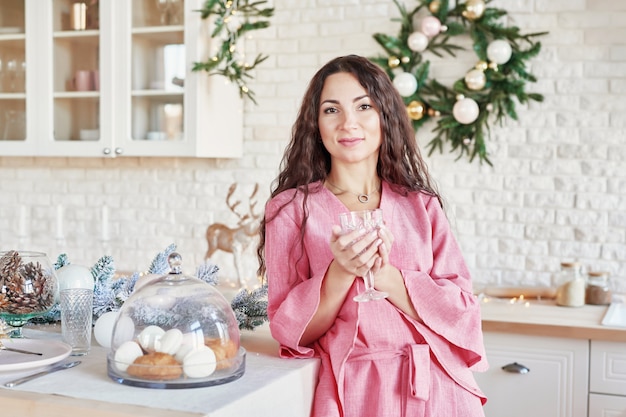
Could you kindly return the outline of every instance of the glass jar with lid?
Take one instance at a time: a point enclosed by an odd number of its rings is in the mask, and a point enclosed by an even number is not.
[[[556,288],[556,304],[560,306],[575,307],[579,307],[585,305],[586,283],[582,273],[582,268],[580,263],[576,262],[562,262],[560,272],[555,276],[554,285]]]
[[[604,271],[589,271],[586,289],[586,303],[593,305],[607,305],[611,303],[612,298],[612,294],[609,283],[609,273]]]

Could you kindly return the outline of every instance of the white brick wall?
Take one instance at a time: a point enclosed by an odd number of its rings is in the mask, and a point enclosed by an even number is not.
[[[613,275],[626,278],[626,104],[626,2],[610,0],[497,0],[491,4],[509,10],[510,22],[526,32],[550,31],[542,40],[542,54],[531,62],[533,73],[540,79],[527,90],[545,94],[545,102],[518,107],[519,119],[493,128],[490,146],[494,167],[471,165],[448,154],[436,154],[427,159],[448,204],[449,215],[477,283],[548,283],[561,260],[579,259],[587,268],[610,270]],[[201,261],[206,250],[205,229],[212,221],[233,224],[236,220],[223,203],[230,183],[239,182],[238,196],[245,199],[255,182],[261,182],[260,203],[264,202],[275,174],[304,90],[314,70],[331,58],[342,54],[385,55],[372,38],[374,32],[396,34],[399,26],[390,19],[399,15],[391,0],[273,0],[276,12],[269,29],[258,32],[247,42],[248,54],[267,53],[271,57],[259,67],[252,85],[260,105],[245,104],[245,156],[240,160],[205,160],[166,158],[141,158],[97,159],[0,157],[0,249],[20,248],[47,251],[53,260],[60,251],[66,251],[73,262],[91,265],[105,252],[113,255],[120,270],[146,269],[155,253],[176,242],[190,271]],[[230,254],[218,253],[214,258],[224,277],[235,276]],[[57,205],[63,208],[65,241],[55,241]],[[109,207],[109,242],[102,242],[102,205]],[[446,77],[460,78],[463,74],[451,72],[456,67],[446,60],[437,64]],[[430,139],[429,127],[418,132],[419,143],[424,146]],[[251,250],[245,263],[251,274],[257,266]],[[20,223],[21,211],[26,213],[26,222]],[[414,0],[405,0],[409,8]]]

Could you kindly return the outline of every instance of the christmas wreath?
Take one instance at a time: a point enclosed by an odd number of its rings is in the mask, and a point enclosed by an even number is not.
[[[217,51],[204,62],[195,62],[192,71],[206,71],[211,75],[222,75],[238,85],[241,98],[247,96],[256,104],[253,92],[249,89],[246,79],[251,78],[250,72],[259,64],[267,59],[266,55],[259,54],[251,64],[244,61],[244,54],[240,52],[238,44],[243,35],[250,31],[269,27],[269,21],[264,19],[273,16],[274,9],[258,7],[267,1],[256,1],[252,3],[248,0],[207,0],[199,11],[203,20],[215,16],[214,27],[210,38],[221,39],[222,42]]]
[[[418,5],[410,12],[398,0],[394,0],[400,14],[401,28],[398,37],[379,33],[372,35],[389,56],[369,58],[387,72],[407,105],[407,110],[416,131],[429,119],[435,118],[434,138],[426,145],[430,156],[436,149],[443,153],[444,142],[450,143],[451,152],[458,152],[458,159],[466,155],[471,163],[475,158],[491,165],[485,139],[489,134],[489,123],[493,121],[501,123],[506,116],[517,119],[515,98],[519,103],[544,100],[542,95],[525,91],[527,81],[535,82],[536,78],[527,70],[526,62],[540,52],[541,44],[533,39],[547,32],[521,34],[519,27],[505,26],[502,22],[507,15],[505,10],[486,6],[492,0],[467,0],[450,7],[449,0],[417,0]],[[456,58],[456,53],[464,48],[451,42],[453,38],[461,35],[469,36],[473,42],[473,49],[478,59],[474,67],[469,69],[463,78],[458,80],[449,88],[429,77],[430,61],[424,59],[424,53],[429,52],[439,57],[446,54]]]

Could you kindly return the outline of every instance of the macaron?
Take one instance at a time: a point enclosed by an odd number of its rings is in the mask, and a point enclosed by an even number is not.
[[[186,355],[183,360],[183,371],[188,378],[204,378],[210,376],[216,369],[216,356],[212,349],[206,346],[193,350]]]
[[[178,351],[181,346],[183,339],[183,333],[179,330],[174,328],[166,331],[160,338],[159,343],[158,342],[154,349],[158,352],[166,353],[171,355],[175,355]]]
[[[120,345],[115,352],[114,357],[115,362],[116,366],[120,371],[125,372],[130,365],[139,357],[143,355],[143,352],[140,346],[136,342],[132,341],[128,341]]]
[[[140,332],[137,338],[139,343],[143,349],[149,352],[155,352],[160,345],[160,340],[165,333],[165,330],[164,330],[158,326],[150,325]]]

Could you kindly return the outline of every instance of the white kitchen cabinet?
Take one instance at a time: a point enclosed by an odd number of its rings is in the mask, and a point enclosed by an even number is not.
[[[618,396],[598,394],[591,393],[589,397],[589,417],[626,417],[626,396]]]
[[[0,4],[0,154],[26,156],[133,156],[240,157],[242,153],[242,121],[243,105],[236,86],[229,83],[222,77],[211,77],[205,72],[191,72],[193,62],[205,60],[211,49],[219,45],[211,45],[209,21],[200,18],[201,0],[169,0],[169,9],[162,14],[155,0],[115,0],[85,1],[87,7],[85,25],[76,30],[73,9],[77,0],[3,0]],[[5,61],[10,62],[12,70],[7,73]]]
[[[485,417],[587,417],[589,341],[582,339],[572,339],[522,335],[492,332],[485,332],[485,346],[490,368],[486,373],[476,373],[477,382],[488,398],[485,408]],[[516,363],[515,369],[528,369],[527,373],[507,372],[501,368]]]
[[[590,356],[590,378],[589,417],[626,417],[626,343],[617,342],[592,340]]]

